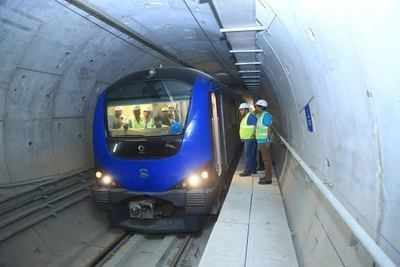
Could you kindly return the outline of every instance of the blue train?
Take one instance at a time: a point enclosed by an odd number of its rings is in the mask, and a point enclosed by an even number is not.
[[[92,190],[93,197],[97,205],[108,210],[112,224],[135,231],[149,233],[190,232],[199,230],[207,216],[218,212],[230,182],[229,170],[236,158],[240,149],[240,140],[238,134],[238,105],[242,96],[236,95],[210,76],[197,70],[186,68],[161,68],[143,71],[131,74],[111,85],[98,97],[93,124],[93,144],[96,172],[96,183]]]

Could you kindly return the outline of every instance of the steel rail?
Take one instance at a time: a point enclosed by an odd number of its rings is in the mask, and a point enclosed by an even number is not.
[[[127,232],[126,232],[120,236],[113,241],[109,246],[107,246],[103,253],[102,253],[90,262],[87,266],[94,267],[100,267],[104,265],[109,259],[113,257],[122,246],[128,242],[130,238],[134,235]]]

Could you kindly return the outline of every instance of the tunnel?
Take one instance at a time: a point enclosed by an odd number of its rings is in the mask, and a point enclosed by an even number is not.
[[[373,1],[369,0],[329,1],[307,0],[55,0],[0,0],[0,266],[82,266],[75,261],[79,256],[87,258],[95,254],[100,243],[118,234],[118,230],[109,230],[106,216],[95,208],[86,189],[93,169],[92,124],[97,96],[112,83],[132,72],[154,68],[177,67],[192,67],[205,72],[227,85],[232,90],[241,90],[268,101],[273,120],[274,140],[272,153],[298,261],[300,266],[375,266],[374,259],[326,198],[310,180],[305,163],[392,261],[400,265],[400,235],[396,225],[399,219],[400,187],[398,176],[400,154],[397,150],[400,115],[400,77],[398,69],[400,41],[398,33],[400,4],[397,0]]]

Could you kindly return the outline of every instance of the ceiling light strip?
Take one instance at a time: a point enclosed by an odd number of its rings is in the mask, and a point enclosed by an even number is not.
[[[235,64],[236,66],[247,65],[261,65],[261,62],[257,61],[253,62],[236,62]]]
[[[221,28],[220,31],[222,33],[241,32],[256,31],[264,31],[268,28],[264,26],[252,26],[250,27],[244,27],[226,28]]]
[[[261,53],[264,51],[261,49],[239,49],[237,50],[231,50],[228,52],[233,53]]]
[[[238,71],[238,73],[259,73],[262,71],[258,70],[242,70]]]
[[[260,79],[261,76],[242,76],[239,78],[244,79]]]

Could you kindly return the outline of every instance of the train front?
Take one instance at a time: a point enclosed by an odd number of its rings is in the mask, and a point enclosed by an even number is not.
[[[96,184],[93,189],[94,200],[100,206],[109,210],[112,224],[138,231],[149,233],[182,232],[199,230],[205,217],[209,212],[217,193],[217,179],[213,164],[212,135],[210,118],[209,95],[213,88],[212,82],[196,71],[188,69],[158,69],[132,74],[111,86],[98,98],[93,127],[93,140],[96,169]]]

